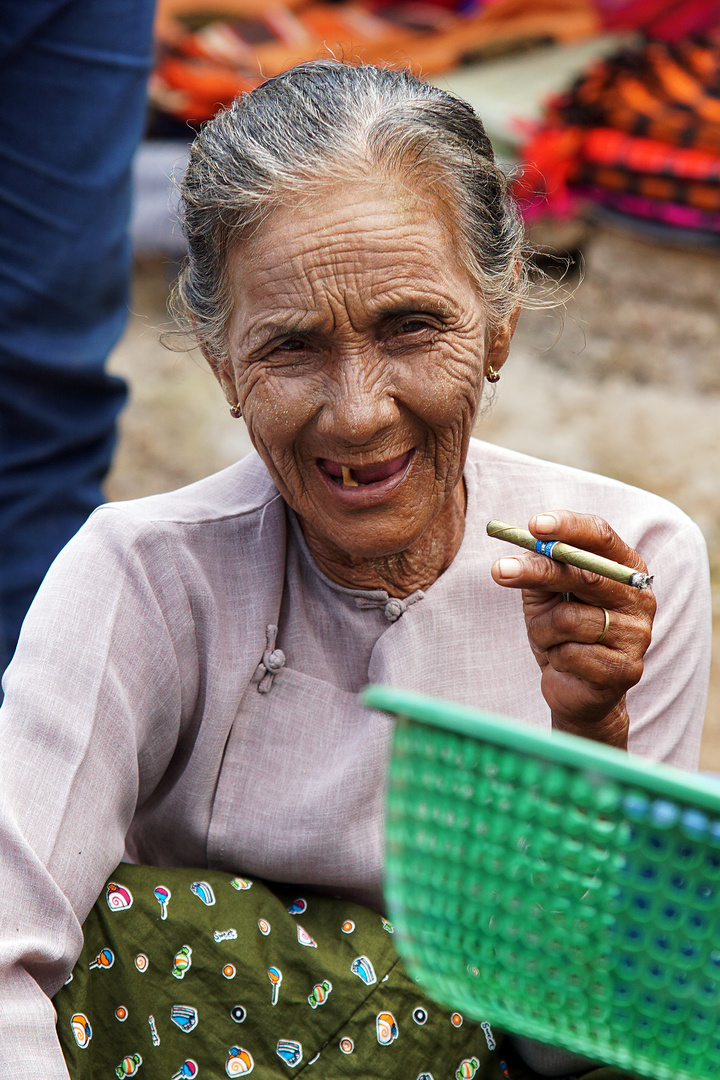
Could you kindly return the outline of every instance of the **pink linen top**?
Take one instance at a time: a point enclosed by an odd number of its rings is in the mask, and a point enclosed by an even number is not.
[[[485,535],[485,522],[494,517],[524,526],[533,513],[558,508],[599,513],[644,557],[655,576],[658,611],[643,680],[628,695],[631,752],[695,769],[706,699],[710,649],[709,577],[704,543],[698,528],[677,508],[657,497],[606,478],[551,464],[473,440],[465,470],[468,499],[465,537],[452,565],[429,589],[400,603],[380,590],[347,590],[325,578],[312,561],[296,522],[257,455],[180,491],[100,508],[55,561],[28,615],[15,659],[5,675],[6,700],[0,714],[0,883],[0,1067],[15,1080],[66,1076],[49,997],[63,984],[81,948],[81,923],[126,849],[135,860],[156,865],[206,866],[323,888],[381,906],[383,788],[392,726],[388,716],[361,708],[356,694],[369,680],[421,691],[549,727],[550,713],[540,691],[540,672],[528,646],[518,593],[495,586],[488,568],[508,548]]]

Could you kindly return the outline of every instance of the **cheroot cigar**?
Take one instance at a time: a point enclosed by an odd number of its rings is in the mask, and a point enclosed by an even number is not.
[[[640,590],[650,587],[654,577],[601,556],[583,550],[560,541],[542,541],[537,539],[528,531],[493,519],[487,525],[486,530],[489,535],[546,556],[554,560],[593,572],[599,575],[631,586]]]

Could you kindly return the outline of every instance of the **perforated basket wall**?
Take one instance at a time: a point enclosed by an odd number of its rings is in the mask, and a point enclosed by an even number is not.
[[[621,752],[570,736],[537,732],[523,725],[388,688],[372,687],[365,691],[366,704],[399,714],[387,795],[386,896],[400,952],[412,974],[441,1002],[472,1017],[662,1080],[720,1077],[720,784],[666,767],[642,763]]]

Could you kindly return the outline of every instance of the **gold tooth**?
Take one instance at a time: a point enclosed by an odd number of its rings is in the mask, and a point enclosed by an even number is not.
[[[350,468],[342,464],[342,476],[343,486],[349,486],[354,487],[359,486],[358,482],[354,479]]]

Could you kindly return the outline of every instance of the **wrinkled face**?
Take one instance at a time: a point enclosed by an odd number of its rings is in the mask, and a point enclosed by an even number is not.
[[[454,237],[435,206],[394,185],[365,183],[340,186],[319,199],[277,210],[265,224],[230,257],[228,266],[233,305],[227,341],[233,369],[217,373],[230,400],[240,402],[252,441],[285,498],[317,540],[354,556],[377,557],[401,551],[418,541],[458,484],[488,365],[501,366],[511,336],[505,331],[487,346],[486,313],[475,286],[456,258]]]

